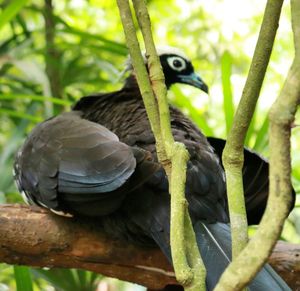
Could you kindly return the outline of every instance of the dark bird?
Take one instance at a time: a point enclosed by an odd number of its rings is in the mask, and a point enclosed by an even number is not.
[[[93,95],[81,98],[74,106],[72,111],[45,121],[34,128],[17,155],[15,165],[15,178],[20,189],[28,202],[48,208],[55,212],[70,215],[95,217],[110,235],[138,244],[149,245],[157,244],[171,262],[170,241],[170,196],[168,190],[168,181],[164,171],[157,161],[154,136],[151,131],[146,112],[134,74],[132,70],[122,89],[115,92]],[[213,138],[207,139],[197,127],[179,110],[170,106],[172,132],[175,139],[185,144],[191,156],[187,166],[186,196],[199,248],[207,270],[206,288],[211,291],[231,259],[231,246],[229,220],[224,173],[220,160],[225,141]],[[244,183],[249,223],[258,223],[265,209],[268,192],[268,163],[256,154],[245,149]],[[191,61],[181,52],[176,49],[158,51],[168,89],[174,83],[190,84],[208,93],[208,87],[194,71]],[[250,285],[250,290],[290,290],[283,280],[267,264]]]

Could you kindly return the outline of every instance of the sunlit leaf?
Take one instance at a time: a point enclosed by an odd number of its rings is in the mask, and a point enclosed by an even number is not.
[[[41,85],[43,89],[43,91],[46,96],[50,96],[51,94],[49,81],[47,75],[46,75],[44,70],[38,63],[34,61],[24,60],[13,60],[12,62],[17,68],[21,70],[24,75],[31,81],[35,83],[37,83]]]
[[[69,27],[59,30],[61,32],[72,34],[85,38],[92,39],[90,40],[102,42],[106,44],[107,45],[102,48],[104,48],[111,52],[126,56],[128,53],[127,49],[125,45],[108,39],[102,36],[102,35],[93,34],[83,31],[78,30],[80,29],[73,28],[69,26]]]
[[[253,148],[258,151],[262,151],[265,146],[266,146],[268,139],[268,135],[269,121],[268,116],[266,116],[263,123],[256,136],[256,140]]]
[[[29,268],[24,266],[14,266],[14,270],[17,288],[17,291],[33,291],[32,281],[31,276],[29,270]]]
[[[19,145],[20,145],[23,138],[25,134],[26,128],[33,122],[25,118],[21,118],[17,126],[7,133],[6,141],[5,146],[2,150],[0,157],[0,177],[1,175],[0,184],[0,190],[6,193],[10,190],[9,188],[12,184],[13,177],[12,176],[12,166],[15,154]],[[33,103],[32,105],[28,106],[27,110],[25,111],[25,115],[31,116],[35,113],[37,108],[37,104]],[[2,108],[0,108],[1,113]]]
[[[233,119],[234,113],[234,108],[233,97],[230,78],[231,76],[232,58],[229,52],[225,51],[221,58],[221,68],[222,78],[223,100],[223,104],[225,117],[227,134],[228,133],[231,127]]]
[[[96,279],[102,278],[102,276],[88,271],[71,269],[59,269],[55,268],[47,270],[41,269],[32,269],[32,273],[35,278],[42,278],[52,284],[51,285],[60,290],[68,291],[81,290],[95,290],[95,283]]]
[[[245,144],[245,146],[251,147],[251,144],[250,143],[253,138],[255,134],[256,115],[256,112],[254,112],[253,116],[250,123],[246,136],[244,144]]]
[[[209,125],[207,121],[201,112],[197,111],[197,110],[192,104],[190,99],[181,92],[178,88],[174,87],[173,90],[176,95],[176,99],[172,100],[173,104],[180,108],[185,108],[188,112],[188,114],[191,118],[198,126],[205,135],[210,136],[214,136],[213,131]]]
[[[16,118],[26,119],[36,123],[41,122],[43,119],[40,117],[35,116],[31,115],[21,112],[19,112],[4,108],[0,108],[0,114],[5,114],[12,117],[18,117]]]
[[[4,25],[6,24],[20,11],[23,7],[24,6],[27,4],[28,0],[13,0],[15,1],[11,1],[10,3],[0,15],[0,32]]]
[[[53,97],[49,97],[38,95],[17,94],[16,94],[0,94],[0,100],[19,100],[28,99],[28,100],[44,102],[47,101],[57,105],[67,106],[71,106],[72,102],[64,99],[55,98]]]

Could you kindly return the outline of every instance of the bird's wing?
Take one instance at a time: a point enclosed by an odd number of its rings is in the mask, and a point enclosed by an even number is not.
[[[189,205],[190,212],[198,219],[203,219],[212,222],[218,221],[227,222],[228,220],[228,216],[226,210],[226,200],[224,199],[225,185],[223,174],[217,166],[210,162],[210,158],[206,158],[207,152],[201,152],[201,161],[199,157],[195,158],[191,155],[191,158],[187,166],[187,172],[186,195]]]
[[[255,152],[244,147],[244,157],[243,176],[244,192],[247,212],[248,222],[250,224],[258,224],[260,221],[265,209],[268,197],[269,187],[269,166],[268,161]],[[226,141],[222,139],[212,137],[208,137],[208,140],[215,150],[216,153],[220,158],[221,161],[223,151]],[[292,193],[295,202],[295,192],[293,189]],[[294,205],[293,201],[291,208],[292,209]]]
[[[199,219],[204,219],[211,222],[217,221],[228,222],[228,216],[226,210],[226,197],[224,197],[225,187],[225,180],[223,170],[219,163],[219,159],[203,135],[191,124],[189,120],[181,116],[181,113],[173,110],[172,123],[172,132],[175,140],[184,143],[189,152],[190,158],[187,164],[187,172],[185,193],[189,205],[189,209],[193,216]]]
[[[145,165],[147,176],[154,172],[157,167],[152,165],[146,152],[138,149],[134,149],[119,141],[118,137],[103,126],[83,119],[76,112],[62,114],[58,117],[43,122],[34,129],[17,155],[15,166],[16,178],[19,187],[31,201],[55,210],[75,211],[83,214],[104,215],[118,208],[124,197],[136,183],[127,183],[139,164]],[[147,177],[135,174],[141,181]],[[94,212],[88,208],[95,205]],[[80,207],[85,208],[82,212]]]

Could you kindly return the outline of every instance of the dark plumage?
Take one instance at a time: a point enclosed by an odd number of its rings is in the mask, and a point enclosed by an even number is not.
[[[158,163],[155,150],[155,143],[134,74],[131,74],[120,91],[104,94],[97,94],[81,98],[74,106],[72,112],[63,114],[38,125],[32,132],[18,153],[15,165],[16,179],[20,189],[24,191],[29,202],[69,214],[96,217],[109,234],[144,245],[156,243],[171,261],[169,241],[170,199],[166,175]],[[172,130],[175,140],[184,142],[190,154],[187,173],[186,194],[200,250],[208,271],[207,280],[208,291],[213,288],[230,259],[230,233],[224,174],[219,158],[224,146],[224,141],[212,138],[208,140],[195,125],[176,108],[170,106]],[[268,164],[256,154],[245,150],[244,184],[247,204],[248,218],[251,223],[259,222],[266,203],[268,188]],[[191,62],[181,53],[175,50],[160,52],[160,57],[165,76],[167,88],[176,82],[189,84],[208,92],[207,86],[194,72]],[[290,290],[271,268],[266,267],[251,284],[251,290]]]

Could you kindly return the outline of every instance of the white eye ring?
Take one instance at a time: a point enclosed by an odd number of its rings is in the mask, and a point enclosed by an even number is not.
[[[186,64],[185,60],[180,57],[175,56],[173,57],[169,57],[168,56],[167,61],[170,67],[174,70],[179,72],[184,70],[185,68],[186,70]]]

